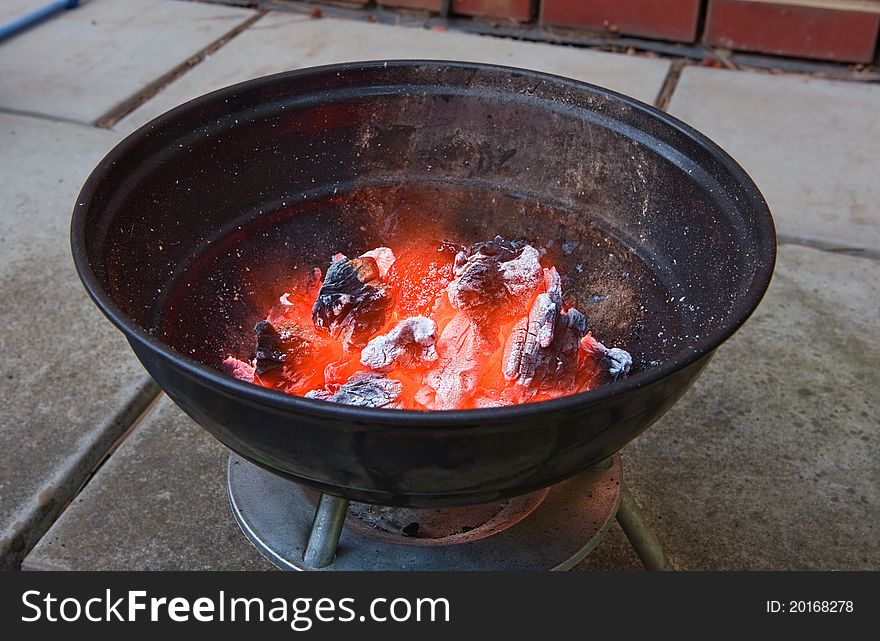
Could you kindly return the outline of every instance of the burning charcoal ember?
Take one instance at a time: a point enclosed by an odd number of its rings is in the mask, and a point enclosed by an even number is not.
[[[521,241],[506,241],[499,236],[492,241],[477,244],[457,254],[454,265],[454,277],[447,289],[449,300],[453,307],[464,312],[472,321],[482,325],[490,318],[509,309],[520,311],[531,298],[531,293],[542,283],[543,271],[539,261],[541,255],[537,250]]]
[[[389,271],[387,281],[394,288],[396,309],[400,317],[419,316],[431,316],[441,304],[447,304],[446,289],[453,278],[453,261],[461,246],[448,242],[443,242],[436,245],[421,246],[408,249],[401,254]]]
[[[490,408],[508,406],[513,405],[515,401],[504,398],[502,394],[495,390],[478,390],[478,393],[475,395],[473,403],[474,408]]]
[[[425,385],[416,395],[416,401],[430,409],[440,410],[464,408],[469,400],[473,397],[480,377],[487,367],[490,354],[497,348],[497,344],[483,338],[474,325],[464,313],[458,313],[446,326],[437,342],[436,348],[438,355],[437,364],[425,376]]]
[[[289,319],[284,319],[274,323],[267,320],[261,321],[256,325],[257,343],[255,362],[255,377],[254,382],[290,393],[304,393],[322,382],[324,360],[327,355],[334,356],[333,346],[310,325],[301,324]]]
[[[518,257],[499,263],[505,288],[512,297],[529,296],[543,280],[543,270],[540,264],[541,252],[530,245],[525,245]]]
[[[325,384],[340,384],[346,381],[353,374],[350,370],[350,361],[343,360],[329,363],[325,366],[324,373],[324,380]]]
[[[376,261],[379,272],[379,277],[384,280],[396,260],[396,258],[392,250],[386,247],[378,247],[362,254],[361,258],[371,257]]]
[[[546,348],[542,348],[541,353],[542,358],[536,373],[540,375],[543,388],[551,387],[561,391],[569,391],[573,388],[576,378],[578,363],[579,342],[587,330],[587,318],[576,309],[571,308],[560,315],[554,334],[554,339]]]
[[[526,386],[531,386],[540,358],[539,352],[543,349],[549,348],[553,340],[557,325],[562,312],[563,302],[560,277],[554,267],[545,273],[545,291],[537,296],[527,317],[520,320],[512,330],[506,342],[502,368],[505,378],[509,381],[517,381]]]
[[[322,284],[323,274],[320,268],[315,267],[315,268],[310,269],[305,279],[305,287],[304,287],[306,294],[316,298]]]
[[[487,313],[486,309],[492,305],[505,303],[508,297],[503,281],[503,276],[500,269],[500,258],[503,254],[494,250],[490,243],[485,248],[478,245],[469,251],[462,251],[456,257],[454,265],[455,278],[447,288],[450,302],[455,308],[463,311],[471,317],[478,318]]]
[[[349,378],[347,382],[340,386],[329,386],[323,389],[308,392],[305,397],[361,407],[382,408],[391,408],[396,407],[396,402],[400,397],[403,387],[402,383],[396,380],[388,378],[381,374],[370,372],[360,372]]]
[[[586,331],[586,318],[577,309],[571,309],[560,314],[556,322],[553,339],[546,347],[540,346],[531,358],[523,358],[523,367],[516,379],[520,385],[547,392],[570,392],[575,384],[577,374],[579,341]]]
[[[312,268],[305,276],[302,280],[302,287],[292,292],[286,292],[279,297],[279,304],[273,307],[267,319],[272,323],[276,323],[285,318],[291,307],[295,307],[307,300],[310,309],[320,289],[322,282],[322,272],[320,268]]]
[[[222,363],[221,370],[228,375],[243,381],[251,383],[254,383],[255,367],[251,363],[245,362],[231,356],[228,356]]]
[[[504,350],[502,370],[506,380],[511,381],[518,379],[524,374],[530,363],[534,362],[538,347],[536,334],[530,332],[530,318],[526,317],[517,322],[507,339]]]
[[[560,278],[554,267],[545,272],[546,291],[537,296],[527,317],[518,322],[510,334],[506,343],[502,363],[505,379],[526,388],[568,390],[574,386],[577,372],[579,342],[586,332],[586,318],[576,309],[563,310],[563,301]]]
[[[581,347],[589,354],[601,357],[603,365],[607,369],[610,380],[616,380],[627,375],[631,368],[633,361],[632,357],[630,353],[620,348],[608,348],[600,342],[594,338],[591,334],[588,334],[581,339]]]
[[[586,332],[586,316],[564,304],[563,281],[554,267],[542,267],[543,251],[524,242],[498,238],[466,248],[450,242],[411,242],[397,257],[388,247],[379,247],[353,259],[336,253],[323,281],[320,269],[311,270],[270,308],[267,318],[256,325],[256,356],[251,363],[228,356],[221,368],[231,376],[288,393],[363,407],[444,410],[499,407],[548,399],[591,389],[627,374],[633,359],[621,348],[608,349]]]
[[[255,360],[256,368],[256,374],[261,376],[268,372],[280,368],[287,356],[287,350],[275,326],[266,319],[257,323],[254,329],[257,337],[257,343]]]
[[[437,326],[434,320],[421,316],[406,319],[400,322],[387,334],[372,339],[362,351],[360,362],[371,369],[381,371],[387,371],[399,367],[405,369],[438,360],[435,346]]]
[[[393,301],[389,289],[380,279],[380,271],[376,260],[371,257],[348,259],[342,256],[332,262],[312,310],[312,321],[318,329],[329,332],[332,337],[341,340],[346,350],[351,351],[364,347],[371,336],[385,324]]]

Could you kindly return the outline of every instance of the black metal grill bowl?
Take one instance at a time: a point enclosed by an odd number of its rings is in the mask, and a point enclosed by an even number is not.
[[[715,351],[753,312],[769,284],[775,260],[775,231],[767,206],[753,182],[727,154],[698,132],[658,110],[605,89],[537,72],[467,63],[398,61],[342,64],[275,75],[232,86],[188,102],[139,129],[110,152],[87,180],[72,214],[72,250],[77,269],[92,299],[125,335],[145,368],[182,409],[232,450],[269,470],[330,493],[360,501],[414,507],[478,503],[520,494],[560,481],[611,455],[658,419],[689,387]],[[591,392],[545,402],[504,408],[440,412],[364,409],[290,396],[231,379],[215,369],[226,354],[249,354],[254,324],[299,270],[326,265],[329,255],[409,242],[422,233],[440,233],[464,242],[514,235],[547,247],[565,277],[568,296],[587,314],[598,337],[631,350],[638,365],[629,377]]]

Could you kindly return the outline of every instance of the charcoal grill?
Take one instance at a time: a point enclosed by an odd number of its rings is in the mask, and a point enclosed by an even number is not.
[[[285,480],[326,495],[315,532],[337,531],[347,501],[409,509],[442,509],[513,499],[587,474],[657,420],[690,386],[716,350],[753,312],[769,284],[775,260],[775,234],[768,208],[752,180],[724,151],[687,125],[642,103],[599,87],[532,71],[467,63],[412,61],[382,61],[327,66],[260,78],[203,96],[157,118],[124,140],[93,170],[72,213],[72,248],[77,269],[94,302],[127,337],[136,355],[165,392],[188,414],[236,454],[230,469],[253,465],[271,475],[250,474],[250,482],[267,486]],[[608,342],[627,348],[636,359],[631,376],[593,391],[531,405],[462,411],[426,412],[357,408],[286,395],[229,378],[218,370],[224,355],[252,350],[252,328],[288,281],[338,251],[354,255],[376,246],[404,243],[421,233],[440,233],[466,244],[499,235],[519,237],[546,248],[567,280],[566,291]],[[236,495],[236,475],[231,473],[231,493],[240,523],[261,516],[242,507],[250,491]],[[316,536],[313,560],[331,554],[335,537]]]

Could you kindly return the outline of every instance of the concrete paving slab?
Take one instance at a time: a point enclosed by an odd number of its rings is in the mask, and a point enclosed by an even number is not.
[[[876,141],[880,135],[880,86],[799,76],[686,67],[668,106],[670,113],[688,122],[712,138],[736,158],[760,186],[769,204],[782,237],[828,248],[852,248],[868,250],[875,257],[880,251],[880,184],[876,172]]]
[[[78,125],[0,114],[0,257],[0,399],[0,528],[0,568],[14,567],[106,453],[157,391],[128,348],[127,343],[89,300],[72,266],[68,237],[70,214],[77,194],[88,173],[119,138],[118,134]]]
[[[880,570],[880,383],[880,262],[784,245],[769,293],[751,321],[720,350],[696,385],[665,418],[624,450],[624,475],[676,567],[683,569]]]
[[[783,247],[772,290],[752,321],[721,349],[698,384],[664,420],[624,450],[624,477],[678,569],[878,569],[880,556],[880,407],[876,392],[879,384],[880,332],[876,323],[880,304],[880,263],[797,247]],[[199,568],[254,569],[268,566],[238,532],[225,498],[225,449],[165,400],[160,407],[111,458],[25,561],[27,569],[192,569]],[[639,569],[641,565],[617,525],[602,543],[577,569]]]
[[[226,466],[228,450],[163,397],[138,428],[109,460],[22,564],[25,570],[221,570],[266,570],[275,569],[244,538],[233,518],[226,495]],[[640,564],[616,524],[602,545],[603,553],[597,552],[583,567],[606,569],[611,562],[614,569],[641,569]]]
[[[26,570],[255,570],[272,568],[242,535],[230,511],[226,493],[226,467],[229,450],[183,414],[167,397],[163,397],[140,426],[108,461],[40,542],[23,564]]]
[[[119,123],[117,130],[130,132],[162,113],[188,100],[218,88],[260,76],[305,67],[349,61],[412,58],[466,60],[524,67],[575,78],[611,88],[650,103],[656,99],[670,66],[667,60],[606,53],[590,50],[452,32],[444,32],[335,19],[312,20],[301,15],[273,12],[264,17],[167,87]]]
[[[239,8],[174,0],[88,0],[79,8],[67,11],[15,37],[0,44],[0,110],[42,115],[64,120],[91,123],[125,102],[254,15],[252,11]]]

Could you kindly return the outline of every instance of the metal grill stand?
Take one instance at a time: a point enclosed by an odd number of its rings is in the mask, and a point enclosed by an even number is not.
[[[647,526],[634,499],[622,484],[622,470],[619,456],[541,492],[483,506],[422,510],[350,504],[348,499],[317,493],[278,476],[231,454],[228,469],[228,489],[231,508],[244,534],[260,553],[283,570],[564,570],[572,568],[596,548],[615,517],[647,570],[672,570],[656,536]]]

